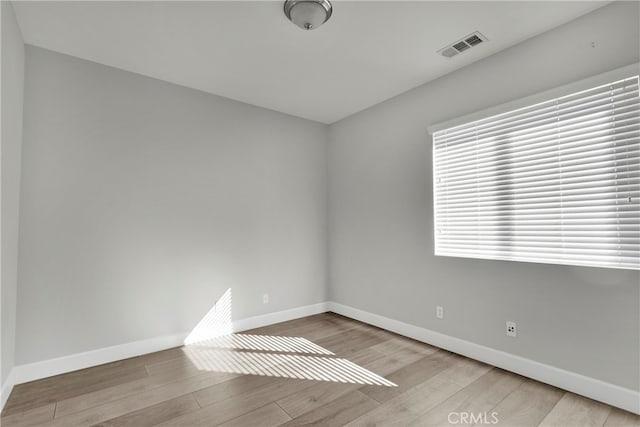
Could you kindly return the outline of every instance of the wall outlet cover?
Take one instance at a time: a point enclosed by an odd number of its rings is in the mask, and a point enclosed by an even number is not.
[[[506,335],[512,337],[517,337],[517,330],[516,323],[512,321],[507,321],[506,324]]]

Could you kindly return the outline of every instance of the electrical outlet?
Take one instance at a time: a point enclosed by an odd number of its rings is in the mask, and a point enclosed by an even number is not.
[[[443,319],[444,317],[444,310],[442,306],[436,306],[436,317],[439,319]]]
[[[517,330],[516,323],[511,321],[507,321],[506,324],[506,335],[512,337],[517,337]]]
[[[269,294],[264,294],[263,297],[263,304],[268,304],[269,302]]]

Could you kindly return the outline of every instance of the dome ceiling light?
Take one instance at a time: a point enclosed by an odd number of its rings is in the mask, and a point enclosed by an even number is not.
[[[288,19],[301,28],[305,30],[311,30],[316,28],[323,24],[331,17],[332,11],[332,4],[327,0],[286,0],[284,6],[284,12]]]

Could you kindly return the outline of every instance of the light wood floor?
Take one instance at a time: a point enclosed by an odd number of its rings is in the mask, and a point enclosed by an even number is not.
[[[320,381],[264,375],[246,375],[232,372],[244,370],[242,366],[222,372],[209,370],[195,357],[183,347],[159,352],[19,385],[14,388],[2,414],[2,427],[37,425],[52,426],[126,426],[139,427],[155,425],[258,426],[294,425],[359,426],[371,425],[422,426],[449,425],[449,420],[458,425],[480,425],[494,421],[493,412],[500,426],[640,426],[640,417],[609,406],[520,376],[332,313],[326,313],[245,332],[249,334],[304,338],[336,354],[330,358],[344,358],[395,383],[397,387],[335,382],[346,377],[328,369],[326,375],[337,381]],[[464,413],[477,417],[474,424],[460,422]],[[295,376],[305,369],[289,366]],[[277,354],[278,351],[254,350],[255,353]]]

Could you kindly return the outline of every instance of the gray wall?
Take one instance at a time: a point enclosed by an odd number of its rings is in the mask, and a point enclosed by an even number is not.
[[[433,256],[433,235],[431,141],[427,134],[428,126],[636,62],[640,53],[639,3],[612,4],[461,70],[403,94],[332,125],[330,129],[329,177],[330,235],[330,298],[334,301],[633,389],[638,389],[640,350],[640,274],[634,271],[439,257]],[[505,334],[505,320],[518,322],[518,339],[507,338]],[[436,320],[435,305],[445,306],[445,320]]]
[[[228,288],[232,289],[234,319],[326,301],[326,126],[41,49],[27,46],[26,57],[24,133],[16,363],[22,364],[118,344],[191,330]],[[262,305],[262,293],[270,293],[270,304]]]
[[[1,1],[1,51],[2,57],[1,86],[1,198],[1,326],[0,382],[3,386],[14,363],[16,320],[16,306],[18,251],[19,199],[22,132],[24,73],[24,47],[21,34],[10,2]]]

